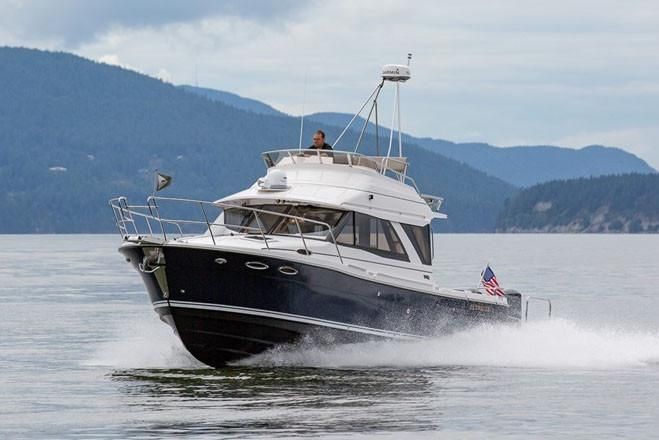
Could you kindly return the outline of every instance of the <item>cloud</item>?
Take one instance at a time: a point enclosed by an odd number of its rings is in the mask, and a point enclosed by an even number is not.
[[[162,80],[163,81],[172,83],[173,78],[172,74],[166,69],[162,68],[157,72],[156,77]]]
[[[153,0],[60,0],[56,1],[44,0],[2,0],[0,4],[2,12],[0,16],[0,26],[22,38],[56,40],[65,48],[76,48],[81,44],[89,41],[115,27],[137,28],[148,27],[158,27],[166,24],[192,21],[213,16],[240,17],[260,22],[272,21],[288,14],[295,8],[300,6],[298,1],[286,0],[274,2],[262,0],[223,1],[215,0],[188,0],[184,2]]]
[[[451,1],[419,0],[412,3],[391,0],[304,2],[230,2],[198,1],[174,3],[149,0],[139,2],[64,0],[57,2],[15,0],[4,4],[0,24],[0,42],[69,50],[90,58],[114,63],[177,83],[196,83],[262,100],[288,113],[299,114],[304,101],[305,111],[355,111],[375,85],[382,63],[404,62],[407,52],[413,52],[413,79],[402,87],[403,128],[415,134],[462,141],[475,140],[507,145],[518,143],[531,144],[564,142],[576,146],[600,143],[623,146],[658,166],[651,137],[659,125],[659,3],[654,1],[627,1],[623,7],[615,0],[497,1]],[[386,119],[392,101],[384,95],[380,114]]]
[[[99,57],[98,57],[97,61],[110,65],[118,66],[123,68],[132,70],[139,71],[138,69],[134,67],[124,63],[120,61],[118,54],[105,54]]]

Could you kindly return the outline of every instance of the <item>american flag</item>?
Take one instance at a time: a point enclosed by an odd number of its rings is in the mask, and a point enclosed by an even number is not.
[[[501,289],[494,273],[488,264],[481,276],[481,282],[487,293],[491,295],[504,296],[505,294],[503,290]]]

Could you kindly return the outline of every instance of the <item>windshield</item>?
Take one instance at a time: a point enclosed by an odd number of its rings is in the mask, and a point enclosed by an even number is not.
[[[288,213],[289,215],[318,222],[327,223],[330,228],[334,228],[345,213],[341,211],[331,209],[308,206],[293,206]],[[303,234],[323,238],[327,238],[328,232],[328,228],[324,225],[312,222],[307,222],[298,219],[296,225],[296,219],[290,218],[283,218],[272,233],[277,234],[299,234],[298,225]]]
[[[325,225],[303,220],[308,219],[313,221],[327,223],[331,228],[335,227],[345,213],[338,210],[309,206],[304,206],[280,205],[257,205],[249,207],[266,211],[270,211],[276,214],[272,214],[260,212],[256,212],[240,207],[224,209],[224,222],[229,229],[235,232],[242,233],[260,234],[262,229],[264,234],[299,235],[300,231],[306,236],[326,239],[329,231]],[[296,219],[277,214],[291,215],[299,218],[296,225]]]
[[[264,233],[267,233],[283,218],[275,214],[271,214],[260,212],[256,216],[254,211],[239,207],[234,208],[228,208],[224,210],[224,221],[227,227],[233,231],[240,233],[245,233],[260,234],[262,229]],[[289,210],[290,206],[286,205],[259,205],[250,207],[261,210],[277,213],[285,213]]]

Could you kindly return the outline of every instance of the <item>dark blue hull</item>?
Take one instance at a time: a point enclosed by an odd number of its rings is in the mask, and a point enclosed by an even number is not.
[[[121,251],[140,272],[147,288],[150,298],[161,318],[173,327],[189,352],[203,363],[216,367],[241,358],[262,352],[278,344],[294,342],[305,336],[328,342],[348,342],[376,338],[413,338],[440,335],[481,322],[518,322],[521,315],[521,301],[518,294],[508,296],[509,306],[486,304],[460,299],[448,298],[374,282],[334,270],[282,259],[206,249],[171,246],[157,247],[136,245],[121,247]],[[146,254],[160,253],[160,260],[153,259],[140,270],[138,266],[143,262],[146,248]]]

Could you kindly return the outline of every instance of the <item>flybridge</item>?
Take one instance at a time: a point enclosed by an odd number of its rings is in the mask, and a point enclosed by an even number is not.
[[[267,183],[279,180],[286,175],[281,169],[297,166],[316,166],[320,165],[327,166],[360,167],[370,169],[382,175],[398,181],[413,189],[412,193],[408,194],[412,199],[419,198],[428,205],[433,214],[433,218],[440,219],[445,219],[446,215],[439,212],[444,198],[431,195],[422,194],[413,178],[407,175],[408,163],[406,158],[374,156],[366,156],[361,154],[342,151],[309,149],[303,150],[290,149],[272,151],[261,153],[267,169],[267,175],[259,181],[259,191],[266,192],[278,192],[290,190],[295,185],[281,184],[277,189]],[[394,188],[380,182],[381,187],[388,187],[390,192]],[[330,187],[329,182],[324,182],[325,191]],[[415,194],[414,198],[410,194]],[[402,198],[399,203],[403,202]]]

